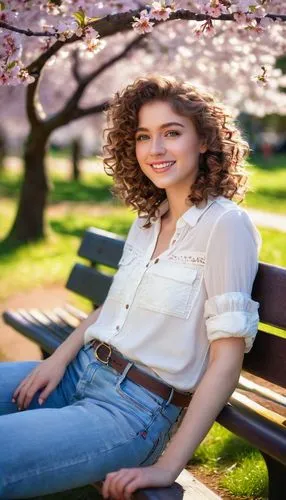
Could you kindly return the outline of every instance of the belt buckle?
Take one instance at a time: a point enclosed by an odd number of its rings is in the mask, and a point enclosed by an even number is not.
[[[111,356],[112,350],[110,346],[104,342],[102,342],[96,347],[95,351],[95,355],[96,359],[107,365],[109,362]],[[106,346],[109,350],[108,357],[107,355],[107,360],[103,360],[99,357],[98,350],[101,346]]]

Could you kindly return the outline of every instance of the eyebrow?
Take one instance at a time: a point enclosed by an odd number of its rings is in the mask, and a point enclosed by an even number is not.
[[[185,126],[178,122],[170,122],[163,124],[158,128],[163,129],[172,126],[177,125],[175,126],[179,126],[183,128]],[[148,128],[142,127],[138,127],[136,130],[136,132],[141,131],[148,131]]]

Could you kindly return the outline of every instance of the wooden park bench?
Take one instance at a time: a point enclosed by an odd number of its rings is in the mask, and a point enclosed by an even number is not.
[[[238,436],[246,440],[261,452],[267,465],[269,481],[269,500],[286,500],[286,397],[280,394],[279,388],[286,388],[286,337],[278,336],[266,332],[265,324],[286,330],[286,269],[266,264],[260,263],[252,294],[252,298],[260,303],[259,315],[263,326],[258,333],[252,350],[245,355],[242,375],[237,389],[217,418],[219,423]],[[123,250],[124,239],[113,233],[92,228],[86,231],[78,252],[79,256],[88,260],[88,265],[76,263],[69,276],[66,287],[70,290],[90,300],[95,307],[100,305],[105,299],[113,278],[97,268],[100,264],[116,270]],[[73,306],[67,305],[63,308],[57,307],[53,311],[27,310],[5,311],[3,315],[5,322],[40,345],[44,358],[52,353],[87,315]],[[197,481],[185,470],[170,488],[151,488],[139,490],[133,497],[137,500],[153,500],[219,498],[213,493]],[[274,384],[278,387],[278,392],[247,379],[247,374],[252,374]],[[272,401],[275,409],[263,406]],[[98,482],[95,487],[100,490]]]

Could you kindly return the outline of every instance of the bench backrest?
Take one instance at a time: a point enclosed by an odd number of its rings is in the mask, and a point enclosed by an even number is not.
[[[252,298],[260,303],[259,313],[260,317],[260,327],[252,350],[245,355],[243,368],[247,371],[264,379],[286,388],[286,335],[282,336],[267,332],[267,325],[286,331],[286,268],[260,263],[252,293]],[[67,283],[67,288],[89,299],[96,306],[100,305],[105,299],[112,281],[112,276],[97,269],[98,265],[103,265],[113,270],[118,268],[118,263],[121,257],[125,240],[116,234],[95,228],[90,228],[85,233],[77,255],[89,261],[89,265],[77,264],[73,267]]]

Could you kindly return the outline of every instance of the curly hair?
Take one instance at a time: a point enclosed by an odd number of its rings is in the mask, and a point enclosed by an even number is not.
[[[112,192],[129,206],[136,210],[141,217],[147,217],[144,227],[149,227],[151,218],[156,218],[156,209],[166,197],[165,189],[158,188],[142,171],[136,158],[135,145],[135,135],[138,124],[138,116],[141,106],[152,101],[160,101],[167,102],[177,114],[191,119],[198,135],[203,141],[207,148],[206,152],[200,154],[198,173],[194,183],[190,187],[190,191],[187,199],[191,204],[196,205],[207,199],[209,195],[216,197],[220,195],[230,199],[235,197],[238,202],[242,201],[248,188],[248,174],[243,165],[245,159],[249,152],[249,146],[243,138],[232,117],[220,103],[210,94],[199,90],[187,82],[167,76],[157,75],[138,78],[121,92],[116,92],[109,108],[106,112],[107,126],[104,130],[106,137],[106,142],[103,147],[105,172],[115,178]]]

